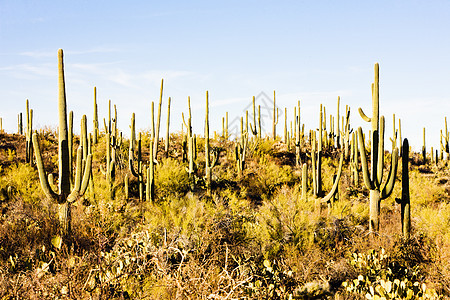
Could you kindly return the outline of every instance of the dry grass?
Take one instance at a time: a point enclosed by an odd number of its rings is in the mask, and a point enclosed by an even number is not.
[[[309,193],[307,199],[301,199],[300,174],[286,148],[268,141],[261,141],[250,148],[243,177],[236,176],[233,146],[230,142],[213,141],[214,145],[222,149],[218,166],[213,169],[213,196],[207,196],[202,181],[202,146],[199,138],[198,155],[197,186],[193,193],[188,191],[185,166],[181,161],[180,135],[173,135],[168,159],[159,151],[155,203],[139,203],[134,182],[130,200],[124,199],[123,178],[126,173],[127,143],[122,144],[119,167],[114,185],[114,199],[110,199],[106,179],[99,171],[99,166],[104,163],[104,140],[95,146],[94,165],[95,198],[78,201],[72,210],[73,230],[71,247],[59,246],[55,239],[58,233],[57,205],[46,200],[40,188],[36,170],[24,164],[22,158],[23,137],[4,135],[2,150],[15,148],[15,155],[0,152],[0,209],[0,299],[287,299],[290,294],[304,299],[316,293],[316,298],[357,297],[344,294],[341,283],[358,275],[349,262],[352,253],[384,248],[399,264],[419,267],[422,281],[448,297],[450,293],[450,206],[448,165],[429,167],[432,175],[421,173],[416,165],[412,167],[410,176],[413,234],[410,242],[404,242],[400,235],[400,209],[393,199],[401,194],[400,182],[396,186],[392,197],[382,202],[381,230],[378,236],[368,234],[368,194],[363,185],[352,186],[348,168],[344,170],[339,189],[340,199],[329,208],[324,204],[320,210]],[[331,174],[336,171],[337,153],[328,150],[324,159],[323,175],[325,191],[331,188]],[[40,140],[46,154],[45,168],[54,169],[51,159],[56,155],[55,140],[50,133]],[[12,194],[8,192],[8,186],[14,187]]]

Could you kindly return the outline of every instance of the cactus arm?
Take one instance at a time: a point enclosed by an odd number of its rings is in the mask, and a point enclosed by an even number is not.
[[[364,139],[361,126],[358,129],[358,135],[360,147],[361,167],[363,172],[363,176],[364,182],[366,186],[369,190],[371,190],[375,188],[369,177],[369,170],[367,160]]]
[[[75,180],[74,191],[79,191],[81,187],[81,183],[82,165],[82,147],[78,147],[77,151],[76,170]]]
[[[82,150],[80,146],[77,151],[77,162],[76,179],[75,187],[72,191],[67,198],[67,201],[71,203],[75,201],[80,197],[84,195],[88,187],[91,173],[92,163],[92,154],[88,154],[86,161],[84,171],[84,173],[82,169],[83,162],[82,161]],[[82,175],[83,172],[83,177]]]
[[[334,196],[337,191],[337,189],[342,172],[343,166],[344,157],[344,153],[345,152],[341,151],[341,155],[339,164],[338,171],[337,175],[331,190],[330,191],[325,197],[320,200],[323,203],[330,201],[330,199]]]
[[[367,117],[367,116],[363,111],[361,108],[358,108],[359,113],[362,119],[367,122],[371,122],[371,118]]]
[[[385,185],[381,191],[380,199],[382,200],[385,199],[390,196],[393,190],[395,184],[395,180],[397,171],[398,161],[398,149],[396,148],[392,154],[391,159],[391,167],[386,185]]]
[[[52,190],[45,172],[42,158],[41,151],[39,145],[37,133],[33,133],[32,138],[33,145],[36,159],[36,163],[38,170],[39,177],[42,189],[43,189],[44,193],[48,199],[53,200],[59,203],[59,196]]]
[[[92,154],[88,154],[85,165],[84,173],[83,175],[81,187],[80,191],[80,195],[84,195],[88,187],[92,169]]]
[[[385,120],[384,116],[380,117],[379,125],[379,129],[378,150],[378,158],[377,163],[378,161],[377,170],[377,177],[376,186],[381,186],[382,176],[383,178],[384,160],[384,144],[385,124]]]

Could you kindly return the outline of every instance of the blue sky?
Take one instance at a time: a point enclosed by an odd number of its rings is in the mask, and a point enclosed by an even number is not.
[[[77,129],[83,113],[92,125],[93,87],[97,86],[100,117],[106,117],[108,99],[118,106],[119,128],[128,134],[131,113],[136,112],[137,128],[150,128],[150,101],[158,101],[160,80],[164,77],[163,121],[168,97],[172,96],[171,129],[181,130],[181,112],[187,112],[187,96],[191,97],[195,132],[203,133],[205,93],[209,89],[210,98],[211,128],[221,131],[221,119],[228,110],[230,122],[243,114],[252,97],[263,92],[270,96],[276,91],[278,107],[288,107],[288,119],[292,121],[294,104],[301,100],[302,119],[308,129],[317,128],[320,102],[326,106],[328,114],[336,114],[336,98],[341,95],[341,112],[350,104],[352,126],[369,130],[369,125],[361,120],[356,110],[361,106],[367,113],[371,108],[370,84],[373,80],[373,64],[380,63],[380,109],[387,121],[387,136],[391,135],[393,113],[402,120],[402,132],[417,151],[422,144],[422,128],[427,127],[427,146],[439,147],[439,130],[444,127],[444,116],[450,116],[450,1],[191,1],[20,1],[0,0],[0,116],[7,132],[17,131],[17,113],[25,111],[25,98],[29,100],[35,116],[35,128],[46,126],[55,127],[57,122],[57,48],[63,48],[65,53],[66,91],[69,109],[74,111]],[[278,133],[283,131],[282,120],[278,126]]]

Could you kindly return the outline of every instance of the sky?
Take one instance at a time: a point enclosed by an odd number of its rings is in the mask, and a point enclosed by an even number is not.
[[[380,113],[386,117],[386,138],[391,137],[393,113],[402,123],[402,137],[408,139],[416,152],[422,147],[422,131],[426,127],[426,147],[439,147],[439,131],[444,128],[444,117],[450,115],[450,1],[233,1],[54,1],[0,0],[0,115],[6,132],[17,132],[17,114],[24,111],[27,98],[34,113],[34,128],[57,127],[57,49],[64,49],[66,88],[68,109],[73,111],[77,133],[82,115],[86,114],[92,129],[93,103],[93,90],[96,85],[100,119],[107,116],[109,100],[118,107],[118,126],[128,137],[131,114],[136,113],[137,128],[145,130],[150,128],[151,101],[159,102],[160,79],[164,79],[161,133],[165,132],[167,101],[171,96],[171,131],[181,131],[181,112],[187,113],[187,97],[191,99],[194,132],[203,134],[205,115],[205,93],[209,91],[211,131],[222,131],[222,119],[228,111],[230,127],[235,129],[239,119],[251,106],[252,96],[257,96],[257,105],[271,100],[275,91],[277,105],[280,109],[280,120],[277,126],[278,134],[283,132],[285,107],[289,123],[293,118],[295,105],[301,101],[301,120],[307,130],[318,128],[320,103],[326,107],[326,113],[336,115],[337,97],[341,98],[341,115],[347,104],[351,109],[350,125],[368,132],[370,125],[362,120],[357,111],[360,106],[367,114],[371,114],[371,84],[374,79],[374,63],[380,64]],[[264,113],[263,129],[270,133],[272,119]]]

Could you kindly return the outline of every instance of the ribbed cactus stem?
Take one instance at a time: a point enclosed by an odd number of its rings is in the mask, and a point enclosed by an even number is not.
[[[307,172],[307,165],[305,162],[302,166],[302,199],[305,199],[306,201],[307,190],[308,186],[307,188],[308,182],[307,184],[308,179]]]
[[[426,141],[425,143],[426,139],[425,132],[425,126],[423,129],[423,141],[422,152],[423,164],[426,164]]]
[[[59,97],[58,105],[59,109],[59,177],[59,186],[60,194],[65,199],[70,192],[70,167],[69,160],[70,158],[68,144],[67,108],[66,105],[65,82],[64,71],[63,53],[62,49],[58,49],[58,75]]]
[[[284,115],[285,115],[284,130],[284,143],[287,144],[288,137],[288,133],[287,116],[287,109],[285,106],[285,110]]]
[[[253,126],[251,122],[250,125],[250,130],[251,130],[253,135],[256,136],[258,135],[258,131],[256,117],[256,109],[255,100],[255,96],[253,96],[252,99],[253,118]]]
[[[161,81],[160,94],[158,107],[158,111],[155,135],[153,151],[153,157],[156,162],[158,149],[159,137],[160,130],[161,112],[162,103],[163,91],[163,78]]]
[[[19,135],[23,135],[23,117],[22,113],[19,113],[18,116],[18,133]]]
[[[129,169],[133,176],[138,179],[139,193],[139,201],[143,201],[144,188],[143,175],[143,169],[142,171],[143,165],[142,159],[141,140],[141,133],[139,133],[139,138],[137,142],[138,146],[137,152],[137,168],[134,167],[134,144],[136,143],[135,138],[135,113],[132,114],[130,130],[131,128],[131,135],[129,151]]]
[[[146,193],[146,201],[149,201],[154,202],[155,198],[155,193],[154,188],[155,190],[155,184],[154,179],[155,181],[154,174],[154,160],[152,156],[153,155],[150,155],[149,160],[149,165],[147,171]],[[153,153],[153,141],[151,141],[150,144],[150,154]]]
[[[300,114],[300,101],[298,101],[298,104],[294,111],[295,125],[295,134],[294,132],[295,137],[296,157],[296,166],[300,166],[301,164],[301,124],[300,119],[301,121]]]
[[[340,133],[340,98],[338,95],[337,104],[337,120],[336,124],[337,126],[336,135],[337,133],[336,140],[336,144],[337,148],[341,148]]]
[[[29,102],[27,98],[26,103],[27,125],[26,136],[26,162],[31,164],[32,160],[33,147],[32,140],[32,133],[33,129],[32,128],[33,110],[29,108]]]
[[[403,151],[402,152],[403,146],[403,145],[401,141],[402,141],[402,135],[401,124],[401,120],[399,117],[398,121],[399,125],[398,129],[399,135],[400,144],[399,142],[400,146],[399,151],[399,155],[402,155]]]
[[[402,149],[403,147],[402,160],[402,185],[401,208],[401,212],[402,232],[403,236],[407,241],[410,237],[411,226],[410,211],[410,203],[409,180],[409,144],[407,139],[404,139]]]
[[[370,144],[371,148],[371,159],[370,176],[366,155],[364,136],[361,127],[358,128],[358,136],[360,147],[361,164],[362,166],[364,182],[366,186],[370,191],[369,196],[370,207],[369,218],[369,230],[372,232],[379,232],[379,217],[381,200],[388,198],[394,188],[397,167],[398,155],[398,148],[394,149],[391,158],[390,171],[385,185],[381,188],[381,182],[383,177],[384,161],[384,117],[379,118],[379,65],[375,63],[375,79],[372,85],[372,117],[369,119],[359,107],[360,114],[363,119],[371,123],[371,133],[372,139]]]
[[[47,177],[45,173],[43,161],[38,139],[37,133],[32,134],[32,138],[38,171],[42,189],[48,198],[60,204],[60,221],[61,229],[64,240],[69,237],[71,230],[71,216],[70,211],[71,203],[83,196],[88,186],[92,168],[92,155],[89,153],[83,163],[83,146],[79,147],[77,152],[76,175],[73,189],[70,188],[70,172],[68,138],[67,114],[65,92],[63,57],[63,52],[61,48],[58,51],[58,62],[59,102],[58,106],[59,110],[59,146],[58,150],[59,162],[59,193],[55,192],[51,187]]]
[[[165,149],[165,154],[167,158],[169,156],[169,152],[170,134],[169,126],[170,124],[170,111],[171,101],[171,97],[169,97],[168,100],[167,116],[166,129]]]
[[[276,140],[276,126],[278,123],[278,110],[276,106],[276,95],[274,90],[273,95],[273,114],[272,133],[273,140]]]
[[[97,90],[95,86],[94,87],[94,103],[93,130],[93,143],[96,144],[97,144],[99,136],[99,127],[98,114],[97,95]]]
[[[212,169],[217,163],[219,157],[219,153],[216,151],[213,152],[213,156],[211,161],[210,149],[209,126],[209,94],[207,90],[206,95],[206,102],[205,125],[205,168],[206,186],[208,195],[211,195],[212,170]]]

